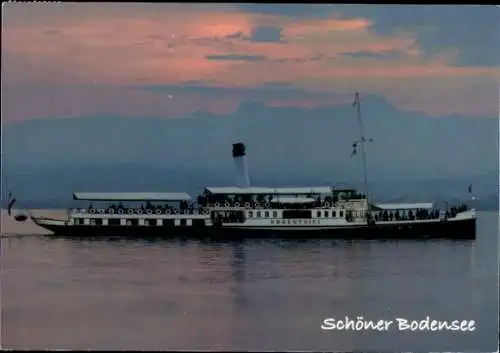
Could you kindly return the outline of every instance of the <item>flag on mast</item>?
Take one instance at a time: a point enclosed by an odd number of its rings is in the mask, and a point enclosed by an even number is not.
[[[353,107],[357,107],[355,106],[359,105],[359,92],[355,92],[355,98],[352,104]]]
[[[355,106],[359,105],[359,92],[355,92],[355,98],[352,104],[353,107],[357,107]],[[356,141],[352,146],[353,149],[351,154],[351,158],[357,155],[357,147],[358,143]]]
[[[352,146],[353,150],[351,156],[351,158],[356,155],[357,155],[357,149],[356,151],[357,145],[357,143],[354,143]]]
[[[11,210],[13,206],[16,201],[16,200],[13,196],[11,192],[9,192],[8,200],[8,204],[7,209],[9,217],[11,214]]]

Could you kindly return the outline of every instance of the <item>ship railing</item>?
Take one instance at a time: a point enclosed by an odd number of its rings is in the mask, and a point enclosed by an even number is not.
[[[126,208],[112,209],[98,208],[85,209],[71,209],[71,214],[108,215],[144,215],[148,216],[177,215],[209,215],[209,211],[207,208],[185,209],[186,210],[172,209],[144,209]]]
[[[283,205],[293,205],[293,203],[283,203],[275,202],[271,203],[267,202],[247,202],[243,203],[237,202],[227,202],[212,202],[206,203],[203,207],[214,209],[284,209]],[[340,203],[325,201],[306,203],[311,208],[329,208],[337,206]],[[302,205],[302,203],[296,203]]]
[[[436,209],[431,210],[416,210],[415,212],[411,212],[403,213],[398,210],[394,210],[388,211],[389,210],[382,211],[378,211],[372,212],[372,217],[375,221],[379,222],[398,221],[416,221],[431,220],[435,220],[443,218],[443,215]]]

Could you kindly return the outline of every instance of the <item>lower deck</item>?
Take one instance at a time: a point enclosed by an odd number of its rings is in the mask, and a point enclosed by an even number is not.
[[[398,225],[436,223],[446,220],[451,221],[468,218],[475,218],[475,210],[467,210],[456,214],[452,216],[439,214],[439,212],[423,216],[383,217],[367,216],[365,209],[356,210],[328,208],[320,209],[298,210],[268,209],[225,209],[190,211],[172,214],[138,213],[130,212],[123,214],[76,212],[70,213],[69,219],[64,223],[68,226],[80,227],[85,226],[116,226],[121,227],[142,226],[165,227],[208,227],[255,228],[264,227],[277,229],[295,227],[299,228],[308,227],[319,227],[319,228],[360,226],[368,224],[387,225]]]

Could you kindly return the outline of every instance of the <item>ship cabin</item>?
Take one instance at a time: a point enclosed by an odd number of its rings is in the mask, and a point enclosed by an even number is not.
[[[209,209],[213,223],[243,223],[248,220],[263,219],[261,220],[298,219],[308,220],[315,219],[333,219],[338,218],[356,220],[365,217],[367,206],[366,197],[350,189],[337,189],[328,186],[324,187],[306,187],[284,188],[252,187],[245,188],[233,187],[206,187],[203,194],[199,196],[197,201],[200,206]]]
[[[242,207],[246,208],[271,204],[286,208],[288,204],[294,207],[321,207],[325,205],[331,205],[339,203],[351,202],[357,200],[366,200],[366,196],[353,189],[337,189],[327,186],[325,187],[311,187],[279,188],[257,187],[239,188],[241,187],[207,187],[202,195],[198,196],[197,203],[203,207],[222,207],[226,208],[235,207]]]
[[[377,204],[372,206],[372,217],[377,222],[403,221],[426,220],[440,219],[440,214],[439,210],[435,209],[433,203],[391,203],[389,204]]]
[[[69,210],[69,224],[74,225],[101,225],[132,226],[136,225],[147,226],[190,226],[199,223],[203,223],[207,216],[199,213],[190,202],[191,196],[182,192],[158,193],[95,193],[79,192],[73,194],[73,200],[80,201],[87,201],[89,205],[85,208],[74,208]]]

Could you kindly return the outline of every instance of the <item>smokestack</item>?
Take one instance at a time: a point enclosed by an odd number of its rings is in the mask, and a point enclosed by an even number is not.
[[[248,171],[246,156],[246,148],[243,143],[239,142],[240,143],[233,144],[232,154],[234,162],[236,167],[237,173],[237,184],[239,187],[248,188],[250,185],[250,181]]]

